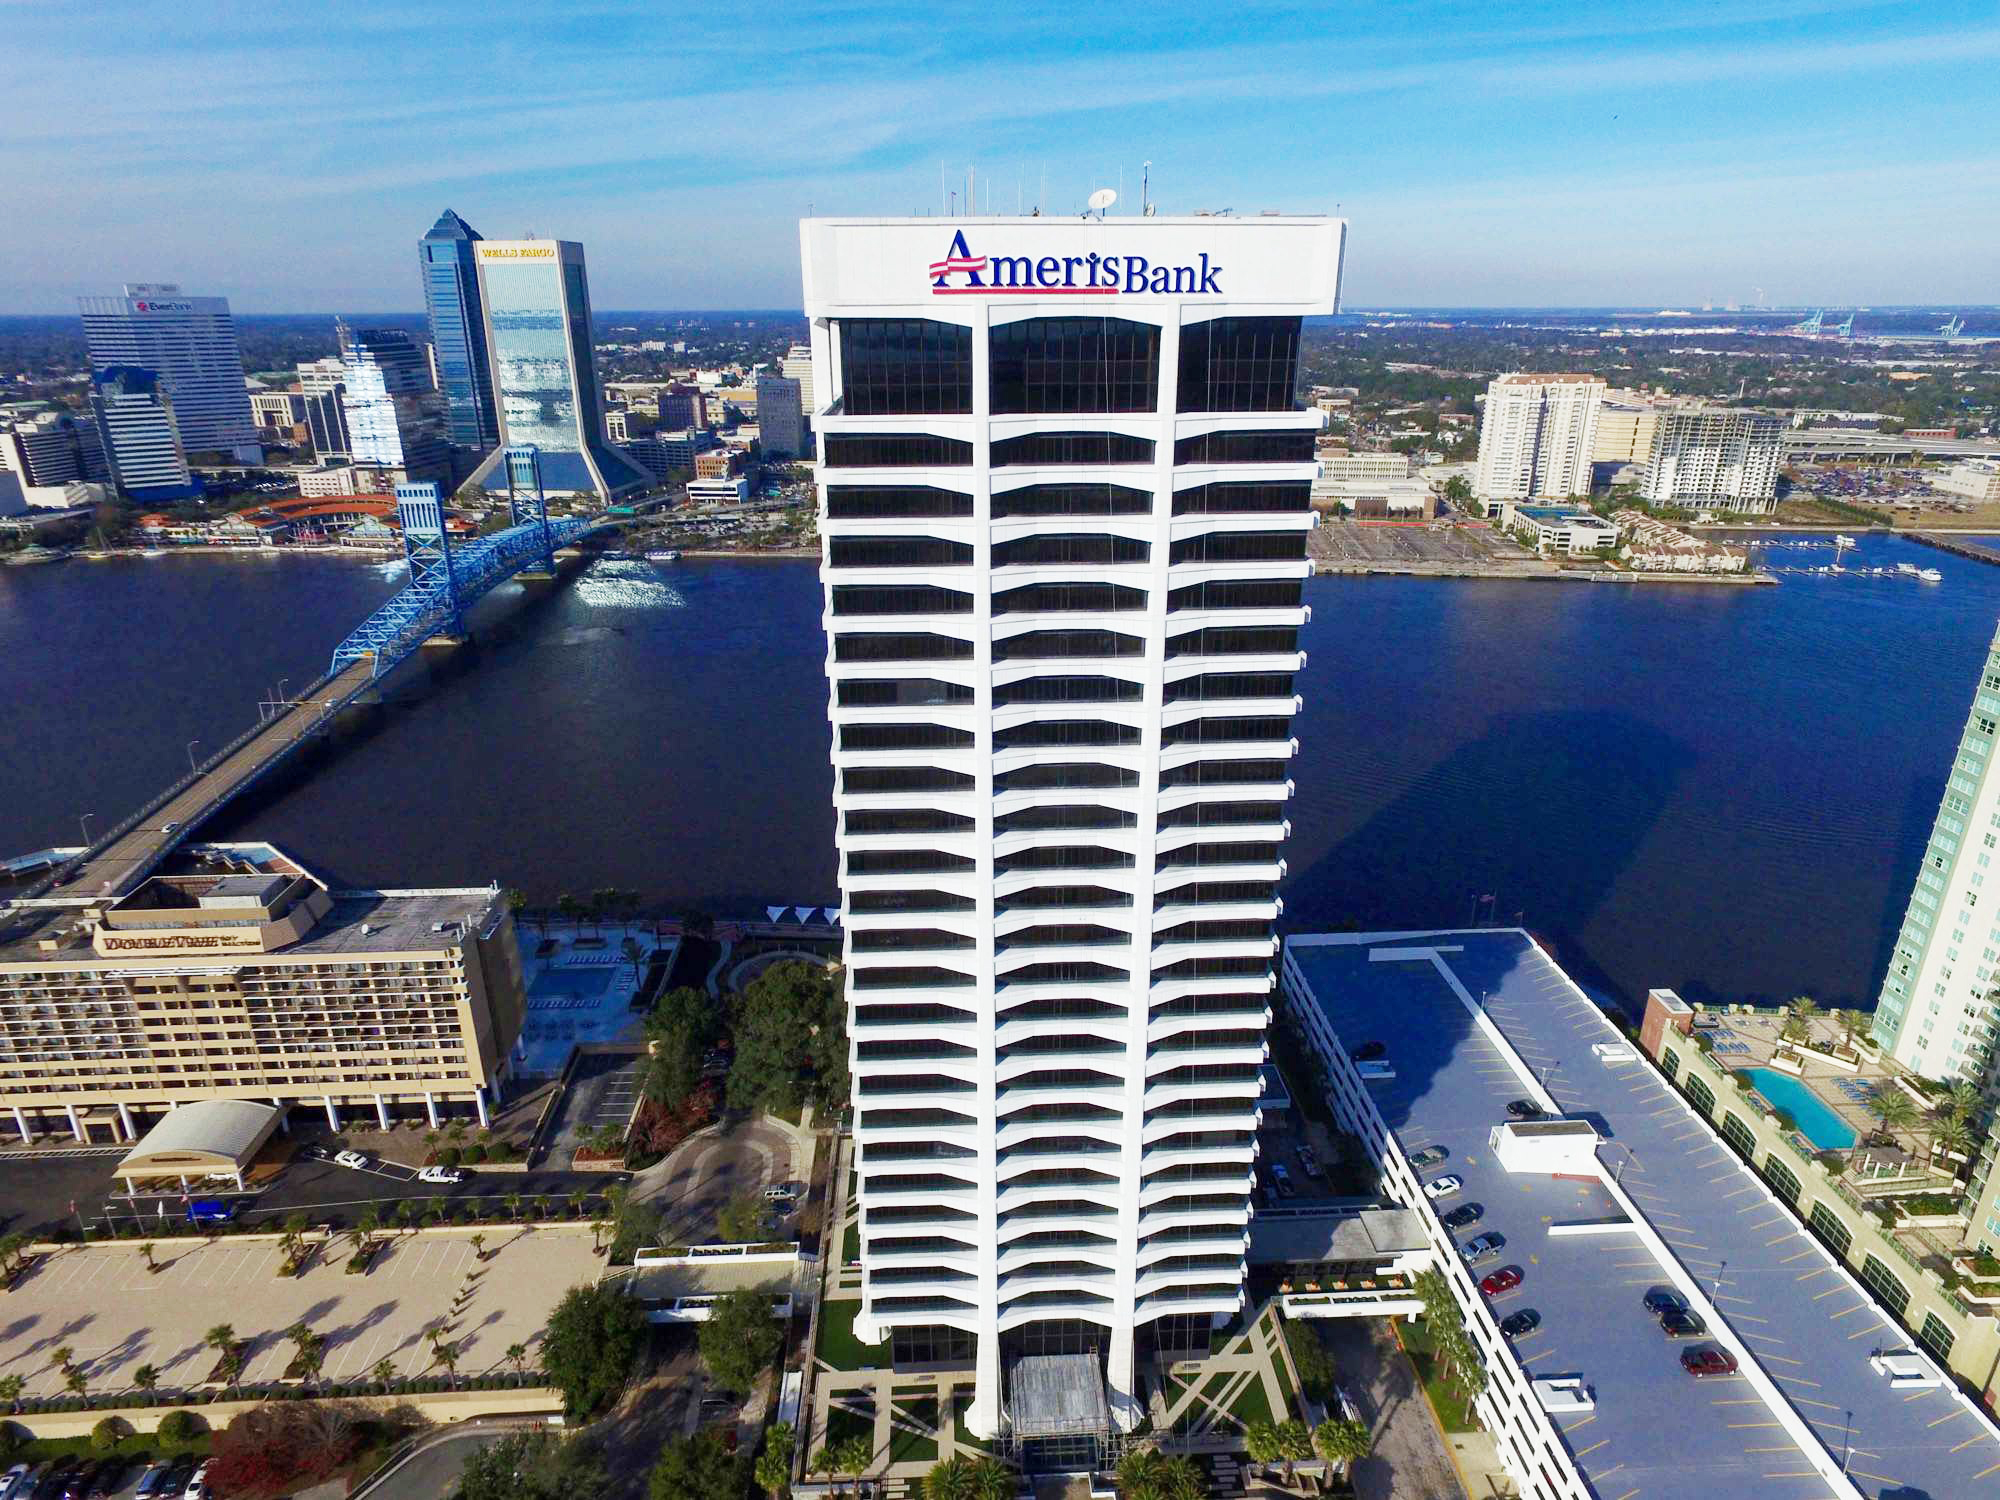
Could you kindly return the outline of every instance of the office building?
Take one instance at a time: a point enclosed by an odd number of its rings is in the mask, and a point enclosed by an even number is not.
[[[352,444],[344,405],[346,390],[344,383],[335,382],[330,389],[303,396],[308,436],[317,458],[322,462],[345,461],[352,457]]]
[[[813,411],[813,392],[811,346],[794,344],[789,348],[781,363],[780,372],[785,378],[797,382],[800,388],[800,399],[802,411],[809,417]]]
[[[111,479],[98,426],[92,418],[79,418],[67,412],[50,411],[0,429],[0,469],[15,475],[23,502],[32,507],[61,508],[88,501],[75,490],[78,485],[103,486]]]
[[[712,432],[705,430],[656,432],[632,439],[623,451],[647,472],[655,483],[665,483],[672,474],[694,475],[699,455],[719,446],[720,439]]]
[[[242,361],[227,298],[186,296],[176,284],[127,283],[122,297],[83,297],[78,299],[93,372],[101,372],[113,366],[138,367],[155,372],[171,399],[185,453],[220,453],[244,462],[260,462],[259,433],[251,410]]]
[[[91,403],[110,476],[123,496],[138,503],[161,503],[192,497],[201,488],[192,478],[178,425],[177,405],[154,372],[136,367],[113,366],[94,372]]]
[[[432,387],[425,352],[405,331],[390,329],[361,329],[348,334],[344,343],[345,380],[341,400],[353,462],[396,472],[407,482],[435,482],[449,489],[451,480],[450,446],[446,437],[444,403]]]
[[[284,446],[292,445],[299,428],[306,425],[304,396],[300,392],[282,391],[260,391],[250,396],[253,416],[265,441]]]
[[[1592,463],[1607,465],[1614,469],[1644,464],[1649,458],[1661,404],[1644,394],[1627,390],[1607,390],[1599,404],[1591,457]]]
[[[659,395],[657,405],[660,429],[671,431],[687,431],[705,429],[708,424],[707,397],[699,388],[683,384],[674,384]]]
[[[1770,1113],[1749,1089],[1712,1087],[1716,1075],[1678,1032],[1657,1067],[1524,930],[1291,935],[1285,942],[1280,999],[1308,1055],[1294,1082],[1312,1086],[1375,1166],[1382,1194],[1416,1215],[1452,1307],[1426,1317],[1463,1331],[1462,1359],[1484,1376],[1471,1408],[1523,1500],[1601,1500],[1675,1493],[1715,1500],[1769,1500],[1773,1496],[1977,1496],[2000,1460],[2000,1430],[1951,1378],[1961,1370],[1983,1391],[2000,1356],[1990,1322],[1961,1358],[1937,1309],[1966,1330],[1965,1303],[1908,1253],[1849,1256],[1844,1220],[1875,1222],[1841,1172],[1827,1170],[1790,1127],[1761,1139],[1748,1122]],[[1338,1317],[1375,1293],[1292,1288],[1276,1299],[1289,1317]],[[1468,1202],[1484,1205],[1475,1224],[1446,1222]],[[1398,1313],[1421,1309],[1408,1292]],[[1667,1323],[1663,1308],[1693,1316]]]
[[[1489,384],[1481,426],[1474,492],[1488,502],[1532,498],[1565,498],[1589,494],[1597,415],[1606,382],[1590,375],[1514,373],[1500,376]]]
[[[313,1107],[337,1130],[344,1118],[386,1127],[391,1116],[487,1115],[525,1011],[521,962],[510,912],[498,888],[334,893],[310,873],[286,862],[250,872],[153,877],[107,905],[39,916],[43,924],[0,942],[0,1116],[26,1139],[41,1133],[127,1140],[175,1104],[233,1099]]]
[[[2000,461],[1988,459],[1970,459],[1955,464],[1948,470],[1931,478],[1932,487],[1940,492],[1969,500],[1976,504],[2000,504]]]
[[[1775,483],[1781,466],[1783,423],[1768,413],[1736,408],[1680,406],[1658,412],[1639,492],[1644,499],[1656,505],[1769,514],[1776,510]]]
[[[473,245],[488,356],[496,398],[500,446],[474,471],[470,482],[505,489],[504,447],[530,445],[539,449],[542,482],[551,493],[592,494],[606,500],[649,486],[649,475],[608,441],[595,362],[584,251],[577,242],[549,240],[480,241]]]
[[[755,383],[761,447],[765,455],[804,458],[811,457],[806,431],[800,383],[784,376],[760,375]]]
[[[972,1430],[1007,1437],[1019,1361],[1059,1360],[1126,1429],[1143,1416],[1134,1365],[1198,1349],[1240,1308],[1290,773],[1317,410],[1294,408],[1300,319],[1335,308],[1344,224],[1323,218],[1164,218],[815,220],[801,226],[821,461],[818,472],[865,1300],[854,1332],[890,1360],[957,1360],[975,1371]]]
[[[719,475],[691,478],[686,485],[686,500],[691,505],[710,505],[739,506],[745,504],[748,498],[748,480],[742,476]]]
[[[345,361],[339,356],[328,356],[315,361],[298,363],[295,368],[299,379],[301,393],[307,396],[329,393],[344,382],[346,373]],[[346,336],[344,325],[337,323],[336,330],[344,348]]]
[[[475,250],[482,237],[453,211],[447,210],[418,244],[435,366],[435,385],[447,403],[449,441],[455,446],[483,451],[498,443],[498,425]]]

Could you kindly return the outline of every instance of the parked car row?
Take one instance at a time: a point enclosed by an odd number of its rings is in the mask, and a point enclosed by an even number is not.
[[[1691,1308],[1685,1297],[1670,1288],[1660,1286],[1649,1289],[1644,1295],[1643,1304],[1657,1319],[1664,1335],[1671,1340],[1698,1338],[1708,1333],[1705,1320]],[[1685,1349],[1680,1356],[1681,1367],[1695,1378],[1736,1374],[1739,1368],[1735,1356],[1712,1343]]]
[[[144,1468],[131,1495],[149,1500],[207,1500],[209,1492],[206,1482],[208,1463],[190,1457],[161,1459],[148,1464],[144,1459],[113,1456],[98,1460],[68,1457],[31,1465],[20,1462],[0,1476],[0,1500],[100,1500],[123,1491],[135,1469]]]

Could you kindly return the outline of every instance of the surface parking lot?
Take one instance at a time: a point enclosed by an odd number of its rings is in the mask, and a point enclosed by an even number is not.
[[[533,1351],[552,1307],[570,1287],[595,1280],[600,1266],[585,1232],[488,1230],[484,1263],[463,1233],[397,1236],[364,1276],[344,1273],[349,1246],[341,1239],[322,1246],[302,1276],[280,1279],[278,1245],[162,1242],[153,1252],[160,1271],[151,1273],[136,1246],[126,1243],[55,1253],[35,1265],[7,1295],[0,1330],[0,1374],[22,1375],[28,1396],[62,1394],[65,1379],[51,1356],[65,1346],[94,1393],[129,1389],[140,1366],[154,1365],[163,1389],[196,1385],[209,1378],[218,1356],[204,1341],[209,1328],[227,1322],[246,1346],[245,1383],[281,1379],[296,1350],[284,1330],[301,1321],[327,1339],[321,1378],[331,1380],[363,1378],[385,1357],[402,1377],[435,1372],[427,1331],[441,1325],[459,1350],[462,1375],[509,1369],[505,1350],[518,1341]]]
[[[1533,555],[1492,529],[1457,526],[1437,527],[1414,524],[1361,524],[1345,518],[1322,517],[1316,529],[1309,534],[1309,554],[1321,564],[1338,568],[1374,565],[1399,565],[1478,569],[1498,564],[1532,562]]]

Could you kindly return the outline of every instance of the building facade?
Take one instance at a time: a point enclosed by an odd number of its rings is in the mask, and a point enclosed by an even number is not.
[[[976,1370],[973,1430],[1006,1431],[1007,1369],[1035,1356],[1095,1354],[1120,1427],[1142,1416],[1133,1371],[1139,1358],[1199,1345],[1240,1307],[1290,773],[1317,410],[1301,408],[1294,391],[1300,318],[1335,307],[1345,225],[1329,219],[808,220],[802,234],[822,460],[818,477],[865,1295],[855,1334],[903,1359],[961,1359]]]
[[[1587,375],[1514,373],[1500,376],[1489,384],[1482,421],[1474,491],[1483,500],[1572,497],[1589,494],[1597,417],[1606,384],[1601,378]]]
[[[241,356],[227,298],[186,296],[176,284],[126,284],[122,297],[82,297],[78,299],[93,372],[120,365],[153,370],[170,394],[185,452],[223,452],[251,463],[261,461],[257,426],[252,414]]]
[[[425,352],[405,331],[393,329],[360,329],[348,334],[344,346],[345,379],[340,397],[352,462],[397,471],[406,481],[450,484],[451,460],[443,400],[433,388]]]
[[[0,430],[0,468],[17,476],[26,504],[49,507],[67,506],[73,485],[109,483],[110,475],[100,432],[94,418],[78,418],[66,412],[45,412]]]
[[[798,382],[800,388],[802,409],[809,417],[813,411],[812,351],[810,345],[791,345],[781,363],[781,373],[785,378]]]
[[[594,494],[605,500],[648,486],[648,474],[608,441],[595,362],[584,250],[577,242],[549,240],[481,241],[473,247],[498,416],[500,445],[472,474],[470,482],[505,489],[504,447],[531,445],[539,449],[542,481],[551,493]]]
[[[795,458],[810,458],[800,382],[783,376],[760,375],[755,386],[761,447],[766,456],[780,455]]]
[[[41,1133],[131,1140],[160,1112],[202,1099],[241,1099],[322,1109],[333,1129],[352,1111],[372,1123],[453,1109],[486,1119],[525,1010],[521,962],[509,910],[498,888],[337,893],[295,868],[242,873],[155,877],[103,907],[63,913],[0,943],[0,1114],[28,1141]]]
[[[157,503],[191,497],[199,490],[192,478],[178,424],[177,405],[154,372],[139,367],[113,366],[94,372],[91,401],[110,476],[122,495],[141,503]]]
[[[1772,414],[1736,408],[1678,407],[1658,411],[1641,483],[1641,496],[1652,504],[1692,508],[1718,508],[1736,512],[1769,513],[1776,509],[1775,486],[1781,464],[1783,423]]]
[[[436,386],[446,403],[449,441],[459,447],[484,451],[498,443],[498,424],[474,247],[483,238],[455,213],[447,209],[418,245],[436,372]]]
[[[1961,461],[1931,480],[1933,488],[1943,493],[1954,495],[1979,504],[2000,503],[2000,460],[1974,460]]]

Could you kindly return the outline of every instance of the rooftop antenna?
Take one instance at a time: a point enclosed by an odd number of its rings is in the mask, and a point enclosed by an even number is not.
[[[1142,217],[1151,217],[1153,212],[1150,202],[1149,188],[1150,160],[1146,160],[1142,165]]]
[[[1116,202],[1118,194],[1113,188],[1099,188],[1090,194],[1088,201],[1088,209],[1096,212],[1097,217],[1101,221],[1107,208]],[[1090,214],[1086,213],[1084,217],[1088,218]]]

